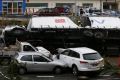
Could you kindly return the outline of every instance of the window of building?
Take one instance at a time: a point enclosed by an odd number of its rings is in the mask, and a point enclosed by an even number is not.
[[[13,13],[17,13],[17,2],[14,2],[13,5]]]
[[[85,8],[93,7],[93,3],[84,3],[81,5]]]
[[[14,1],[5,0],[7,1],[4,0],[2,4],[3,5],[2,9],[2,13],[3,12],[7,14],[22,14],[23,10],[22,7],[23,9],[22,5],[23,7],[23,0],[18,0],[20,1],[16,0],[12,0]]]
[[[48,7],[48,3],[27,3],[27,7]]]
[[[8,4],[8,8],[12,8],[12,2],[9,2]]]
[[[22,6],[22,2],[18,2],[18,8],[21,8]]]
[[[7,6],[7,2],[3,2],[3,6]]]

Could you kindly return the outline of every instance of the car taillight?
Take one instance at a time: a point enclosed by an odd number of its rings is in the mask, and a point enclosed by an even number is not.
[[[102,64],[104,64],[104,59],[101,61],[99,62]]]
[[[85,64],[89,62],[84,61],[80,61],[80,63]]]

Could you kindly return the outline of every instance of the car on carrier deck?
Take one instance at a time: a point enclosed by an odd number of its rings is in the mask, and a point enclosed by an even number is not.
[[[59,48],[58,51],[58,55],[57,53],[56,58],[62,61],[63,62],[65,62],[68,67],[71,68],[74,75],[78,75],[80,73],[78,72],[86,73],[84,74],[91,72],[95,73],[96,76],[98,72],[99,73],[102,68],[103,70],[104,65],[104,61],[100,54],[96,51],[92,49],[85,47],[78,47],[76,48],[69,48],[65,49]],[[60,52],[62,53],[59,53]]]
[[[57,74],[60,74],[62,71],[66,66],[66,64],[58,60],[55,60],[51,58],[49,58],[43,55],[36,52],[28,52],[24,53],[26,52],[22,53],[24,52],[18,52],[20,53],[16,53],[13,59],[13,62],[17,65],[19,74],[25,74],[27,72],[47,72],[51,71],[52,73],[52,71]]]

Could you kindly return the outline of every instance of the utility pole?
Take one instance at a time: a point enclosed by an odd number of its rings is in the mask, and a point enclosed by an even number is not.
[[[100,10],[102,14],[102,0],[100,0]]]

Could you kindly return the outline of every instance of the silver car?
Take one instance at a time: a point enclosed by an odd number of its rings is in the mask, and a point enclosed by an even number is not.
[[[54,60],[43,55],[36,52],[19,52],[21,53],[16,53],[14,57],[14,61],[17,65],[18,66],[18,70],[19,74],[25,74],[23,73],[34,71],[35,72],[40,71],[44,72],[42,71],[53,71],[58,74],[62,72],[62,70],[66,65],[62,62],[61,62],[58,60]]]

